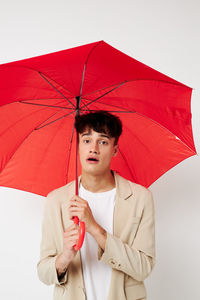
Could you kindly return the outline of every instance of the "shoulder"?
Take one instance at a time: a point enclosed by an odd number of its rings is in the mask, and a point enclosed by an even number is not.
[[[146,206],[150,201],[150,203],[153,202],[153,199],[151,191],[147,188],[143,186],[142,185],[131,181],[127,179],[126,179],[118,174],[115,174],[119,189],[119,193],[127,199],[132,202],[137,203],[141,206]]]
[[[133,190],[134,189],[137,190],[141,192],[148,192],[149,191],[147,187],[146,189],[146,187],[142,185],[131,181],[124,178],[129,184]]]
[[[150,190],[144,186],[136,183],[134,182],[128,181],[130,185],[132,192],[137,194],[141,194],[145,196],[151,196],[152,194]]]
[[[137,203],[136,205],[141,213],[145,211],[145,213],[152,216],[153,214],[154,216],[154,201],[152,193],[149,189],[139,184],[129,181],[128,181],[132,191],[132,196],[130,197],[132,200],[132,204]]]
[[[142,185],[131,181],[123,177],[118,174],[115,174],[116,178],[120,188],[125,187],[126,189],[130,188],[131,192],[134,194],[136,193],[148,195],[149,194],[151,194],[151,191],[149,189]]]
[[[49,203],[54,203],[61,204],[65,199],[66,201],[67,196],[68,196],[75,193],[74,188],[75,190],[75,181],[71,181],[71,182],[65,185],[55,189],[48,193],[48,195],[46,197],[46,201]]]
[[[74,181],[73,181],[69,182],[69,183],[65,185],[55,189],[48,193],[47,197],[54,197],[61,194],[67,190],[68,190],[74,185]]]

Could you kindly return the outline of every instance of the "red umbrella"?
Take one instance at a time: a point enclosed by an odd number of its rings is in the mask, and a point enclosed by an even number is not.
[[[126,178],[147,187],[168,170],[185,159],[196,154],[192,133],[190,104],[192,89],[126,55],[103,41],[99,41],[91,44],[15,62],[0,65],[0,162],[0,185],[24,190],[46,196],[48,192],[67,183],[75,178],[75,169],[74,165],[76,159],[74,127],[74,118],[77,113],[84,113],[90,110],[106,110],[112,112],[121,118],[124,130],[119,142],[119,154],[113,161],[111,167]]]

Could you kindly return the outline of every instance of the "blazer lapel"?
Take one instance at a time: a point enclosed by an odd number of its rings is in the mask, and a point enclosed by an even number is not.
[[[64,230],[71,225],[73,221],[71,219],[70,221],[68,210],[69,201],[73,196],[75,193],[75,182],[71,182],[73,183],[67,189],[62,192],[64,192],[63,196],[64,200],[61,206],[62,213],[62,217],[63,225]]]
[[[132,192],[129,183],[122,177],[115,173],[114,174],[116,186],[116,195],[114,212],[113,221],[113,232],[115,236],[120,237],[123,241],[123,237],[125,238],[126,229],[126,225],[127,221],[130,217],[131,209],[131,202],[126,200],[132,195]]]

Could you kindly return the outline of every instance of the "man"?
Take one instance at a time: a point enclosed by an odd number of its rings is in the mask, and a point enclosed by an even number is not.
[[[79,196],[75,196],[75,181],[51,192],[47,197],[45,206],[42,230],[41,253],[40,260],[38,264],[38,275],[41,281],[48,285],[55,284],[54,295],[54,300],[80,300],[84,299],[91,300],[141,300],[146,299],[146,292],[143,280],[150,274],[155,263],[155,239],[154,216],[154,205],[151,192],[143,186],[128,181],[111,170],[110,165],[112,158],[117,155],[118,147],[117,143],[122,130],[121,120],[108,112],[100,111],[79,116],[76,120],[75,126],[79,137],[79,152],[82,171],[79,180]],[[80,251],[75,251],[73,246],[77,243],[79,236],[78,226],[73,223],[73,216],[78,216],[81,221],[85,222],[86,233],[84,242]]]

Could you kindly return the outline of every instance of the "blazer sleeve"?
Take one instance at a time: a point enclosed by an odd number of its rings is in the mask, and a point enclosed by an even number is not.
[[[48,285],[54,284],[61,285],[67,282],[67,277],[67,271],[62,278],[58,277],[56,268],[55,264],[57,256],[58,256],[55,237],[56,235],[56,228],[59,228],[61,220],[60,215],[60,211],[59,206],[54,197],[52,193],[49,193],[46,198],[43,217],[42,228],[42,238],[40,246],[40,259],[37,265],[37,271],[39,279],[44,283]]]
[[[121,240],[117,237],[108,233],[104,252],[99,246],[98,251],[98,259],[108,264],[113,268],[117,270],[121,271],[130,276],[134,279],[138,281],[143,281],[151,272],[155,263],[155,232],[154,209],[154,205],[153,198],[151,192],[147,189],[147,194],[144,199],[144,207],[142,215],[137,232],[132,245],[129,245]]]

